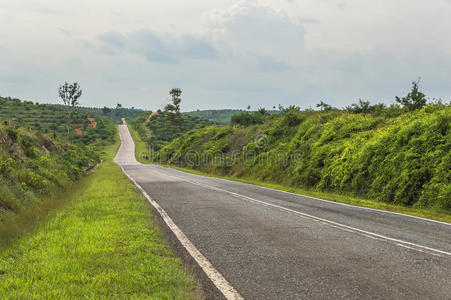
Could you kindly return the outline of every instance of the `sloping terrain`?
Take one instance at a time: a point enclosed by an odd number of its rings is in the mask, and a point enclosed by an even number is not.
[[[289,109],[282,113],[265,117],[264,124],[227,126],[218,127],[212,126],[190,131],[163,147],[152,160],[156,162],[166,163],[210,173],[258,180],[288,186],[350,194],[383,202],[418,207],[433,207],[447,210],[451,210],[451,109],[447,104],[429,105],[417,111],[392,114],[387,110],[381,114],[351,113],[344,111],[332,111],[326,112],[308,111],[300,112],[294,109]]]
[[[224,109],[220,110],[200,110],[188,112],[183,113],[192,117],[198,117],[204,119],[206,119],[216,124],[220,124],[224,125],[229,124],[231,120],[233,115],[240,113],[243,110],[233,109]]]
[[[191,130],[201,128],[212,124],[210,121],[196,117],[191,117],[191,116],[179,113],[159,112],[143,112],[139,117],[133,120],[132,125],[134,129],[138,132],[142,140],[146,141],[154,150],[158,150],[170,143],[174,139]]]
[[[10,98],[0,98],[0,121],[11,123],[44,133],[56,138],[61,138],[69,141],[75,143],[104,146],[111,143],[114,139],[115,129],[111,121],[107,118],[94,114],[87,108],[78,108],[70,109],[62,105],[42,104]],[[92,119],[95,121],[96,127],[92,126]]]
[[[9,125],[0,125],[0,222],[9,215],[18,213],[25,208],[37,205],[43,197],[50,196],[68,186],[83,175],[88,168],[99,162],[98,154],[86,146],[70,144],[51,138],[44,134],[21,127]]]

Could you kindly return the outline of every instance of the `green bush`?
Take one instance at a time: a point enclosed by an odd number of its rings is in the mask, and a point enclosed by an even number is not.
[[[409,206],[451,209],[451,107],[440,103],[427,105],[421,109],[410,111],[404,110],[396,105],[381,109],[376,113],[351,113],[347,110],[342,111],[334,110],[324,112],[289,110],[266,118],[262,125],[246,121],[239,126],[205,127],[188,132],[162,147],[154,159],[166,163],[193,168],[221,175],[237,176],[306,188],[344,193],[375,199],[384,202]],[[223,164],[216,164],[210,159],[198,159],[194,165],[186,159],[188,153],[204,158],[221,153]]]
[[[99,161],[99,157],[93,149],[82,145],[71,145],[48,137],[40,133],[22,128],[13,128],[9,126],[0,125],[0,223],[4,214],[18,213],[24,208],[39,204],[40,197],[54,194],[82,176],[86,169]]]

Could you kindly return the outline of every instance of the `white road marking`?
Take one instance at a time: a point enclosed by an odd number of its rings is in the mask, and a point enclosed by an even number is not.
[[[371,232],[343,224],[315,216],[273,204],[259,200],[243,195],[230,191],[205,184],[183,178],[173,175],[165,174],[165,175],[174,177],[189,183],[210,189],[227,193],[241,199],[261,205],[275,208],[292,213],[305,218],[312,219],[321,223],[340,229],[360,234],[369,238],[387,241],[397,245],[401,245],[406,248],[426,253],[437,256],[441,256],[441,254],[451,256],[450,252],[445,251],[429,247],[406,241]]]
[[[214,177],[210,177],[191,173],[184,172],[180,170],[172,168],[156,165],[151,166],[156,166],[170,170],[171,170],[185,174],[207,178],[209,179],[214,178],[215,180],[219,180],[227,182],[232,182],[250,186],[278,192],[287,194],[298,197],[303,197],[320,201],[325,202],[330,204],[339,205],[343,206],[350,207],[357,210],[366,210],[375,211],[384,214],[391,214],[417,219],[422,221],[436,223],[451,226],[451,223],[429,219],[417,216],[401,213],[383,210],[374,208],[359,206],[323,199],[305,195],[289,192],[282,190],[267,187],[259,185],[252,184],[239,181],[234,181],[226,179]],[[145,163],[141,165],[146,165]]]
[[[180,242],[188,252],[203,270],[220,292],[229,300],[245,300],[231,285],[222,275],[219,271],[218,272],[209,261],[193,244],[163,209],[159,204],[155,202],[137,182],[126,172],[122,166],[120,167],[124,173],[130,180],[140,191],[158,212],[167,225],[169,227]]]

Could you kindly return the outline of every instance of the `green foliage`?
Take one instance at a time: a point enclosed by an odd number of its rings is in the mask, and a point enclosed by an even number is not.
[[[359,109],[365,110],[360,113],[334,110],[321,112],[313,111],[300,111],[295,108],[285,110],[280,114],[264,117],[262,122],[247,121],[254,113],[244,113],[238,118],[240,126],[206,127],[187,132],[162,148],[154,159],[161,162],[221,175],[233,176],[316,190],[342,193],[371,198],[383,202],[416,207],[433,207],[451,210],[450,190],[451,184],[451,107],[443,104],[431,104],[411,112],[403,111],[397,104],[386,108],[378,105],[378,111],[365,103],[359,103]],[[216,161],[210,158],[216,156]]]
[[[181,99],[180,97],[182,93],[181,89],[177,88],[172,88],[169,93],[171,96],[172,100],[172,104],[167,104],[165,107],[165,112],[179,114],[180,112],[180,107]]]
[[[261,109],[255,112],[248,112],[244,111],[232,116],[231,123],[233,125],[241,125],[246,126],[258,124],[262,124],[264,122],[265,118],[268,114],[266,110],[265,109]]]
[[[321,102],[317,104],[316,107],[320,108],[321,111],[325,112],[334,110],[338,110],[337,109],[326,103],[322,101],[319,101]]]
[[[419,87],[418,87],[420,80],[419,78],[419,80],[412,82],[412,90],[406,96],[402,97],[401,98],[397,96],[395,100],[402,105],[409,111],[413,111],[414,110],[419,109],[425,106],[427,101],[425,94],[419,91]]]
[[[385,104],[381,103],[375,104],[376,105],[371,105],[369,101],[364,101],[360,99],[359,98],[359,103],[355,104],[353,104],[350,106],[346,108],[346,110],[352,113],[371,113],[377,115],[381,115],[385,108],[386,108]]]
[[[86,169],[99,161],[99,157],[93,149],[82,144],[68,144],[64,142],[52,139],[41,133],[18,127],[0,125],[0,224],[6,215],[16,214],[27,208],[39,204],[40,197],[52,195],[71,184],[75,180],[79,179]]]
[[[66,82],[64,84],[59,86],[58,93],[64,104],[65,105],[74,107],[79,105],[78,99],[82,96],[82,91],[80,85],[76,82],[72,83],[74,84],[68,84],[70,83]]]
[[[109,119],[101,115],[100,108],[98,114],[93,110],[86,108],[71,108],[60,105],[41,104],[9,98],[0,98],[0,120],[47,134],[55,138],[63,139],[73,144],[77,144],[95,146],[104,146],[112,143],[116,129]],[[14,141],[16,140],[15,129],[11,126],[7,128],[8,137]],[[96,128],[91,128],[90,118],[93,118],[97,124]],[[83,132],[82,136],[78,135],[73,129],[78,128]],[[32,149],[28,149],[31,155]]]
[[[243,110],[231,109],[221,109],[217,110],[200,110],[182,113],[194,117],[198,117],[202,119],[206,119],[210,121],[215,124],[222,125],[230,124],[233,116],[240,113],[244,112]],[[261,112],[267,115],[271,115],[281,112],[277,110],[272,110],[268,111],[264,108]]]
[[[164,236],[153,222],[151,210],[118,166],[112,162],[111,157],[95,173],[84,179],[56,201],[65,203],[34,226],[34,230],[10,243],[4,244],[2,228],[0,226],[0,290],[2,299],[47,299],[51,298],[64,299],[197,299],[192,278],[182,270],[180,259],[174,257],[164,240]],[[9,192],[0,183],[0,199]],[[18,223],[7,232],[18,229],[24,224]],[[0,208],[5,207],[4,203],[0,201]]]
[[[204,119],[206,119],[216,124],[220,124],[225,125],[230,123],[233,116],[243,111],[241,110],[228,109],[225,109],[221,110],[200,110],[189,112],[187,112],[183,113],[192,117],[198,117]]]
[[[155,113],[151,114],[148,112],[144,112],[132,121],[132,126],[138,133],[142,139],[146,141],[152,149],[159,150],[173,140],[185,133],[191,130],[200,128],[212,124],[207,120],[189,116],[189,115],[166,112]]]

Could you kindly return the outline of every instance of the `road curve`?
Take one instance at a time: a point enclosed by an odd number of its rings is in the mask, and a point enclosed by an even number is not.
[[[245,299],[375,299],[451,299],[451,224],[326,201],[237,182],[195,175],[164,167],[137,163],[134,156],[134,145],[126,125],[120,125],[121,146],[115,160],[132,180],[138,184],[167,215],[186,237],[236,291]]]

